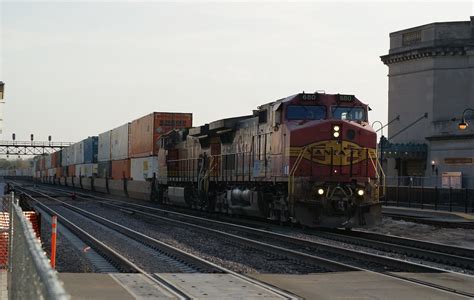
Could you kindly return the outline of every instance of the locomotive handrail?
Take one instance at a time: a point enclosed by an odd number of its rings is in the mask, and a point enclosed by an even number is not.
[[[376,150],[375,155],[375,164],[374,161],[371,155],[369,155],[370,160],[376,172],[377,181],[381,182],[380,181],[379,167],[382,175],[382,181],[383,195],[387,194],[386,193],[386,176],[380,163],[378,159],[378,154]]]
[[[299,154],[289,173],[289,177],[288,184],[289,182],[289,187],[288,192],[289,190],[289,195],[293,196],[294,188],[294,174],[295,174],[297,169],[303,158],[304,154],[304,152],[306,152],[308,146],[306,146],[301,149]]]

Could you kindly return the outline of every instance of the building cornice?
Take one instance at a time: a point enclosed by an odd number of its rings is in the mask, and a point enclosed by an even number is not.
[[[387,65],[411,60],[421,59],[426,57],[445,56],[465,56],[467,52],[474,51],[474,46],[431,46],[417,49],[409,50],[391,54],[384,55],[380,57],[382,62]]]

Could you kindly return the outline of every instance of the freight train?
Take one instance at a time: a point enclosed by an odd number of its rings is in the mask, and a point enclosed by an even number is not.
[[[51,155],[35,158],[33,176],[37,180],[156,201],[167,204],[235,215],[244,215],[300,224],[311,227],[346,227],[373,226],[381,220],[381,205],[379,201],[378,170],[376,152],[376,134],[368,122],[368,106],[352,95],[304,92],[261,105],[249,115],[218,120],[201,126],[192,127],[192,113],[153,113],[101,134],[97,137],[91,137]]]
[[[376,151],[376,134],[368,122],[368,107],[352,95],[316,93],[312,94],[302,93],[262,105],[250,115],[219,120],[201,126],[188,129],[175,129],[161,136],[159,141],[157,181],[158,187],[158,200],[166,203],[226,213],[255,216],[286,222],[294,222],[307,226],[338,227],[371,226],[378,223],[381,217],[381,206],[379,202]]]

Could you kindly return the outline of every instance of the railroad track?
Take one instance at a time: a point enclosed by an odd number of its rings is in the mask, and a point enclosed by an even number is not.
[[[156,273],[150,274],[146,272],[123,256],[75,225],[66,218],[43,203],[31,194],[36,194],[43,198],[56,201],[69,210],[103,225],[120,233],[147,246],[157,250],[176,260],[180,263],[184,263],[192,267],[199,272],[227,274],[264,289],[280,299],[299,299],[294,295],[241,274],[236,273],[213,263],[147,236],[117,223],[62,201],[36,190],[21,187],[17,186],[22,193],[37,205],[41,210],[45,211],[49,214],[58,216],[58,221],[80,237],[99,253],[107,257],[120,271],[128,273],[138,273],[142,274],[160,286],[165,288],[172,296],[172,298],[183,299],[191,299],[192,297],[181,290],[163,277]]]
[[[474,222],[453,222],[429,219],[420,217],[408,216],[400,214],[388,213],[383,213],[383,216],[389,217],[395,220],[401,220],[406,221],[423,224],[446,228],[457,228],[470,229],[474,229]]]
[[[234,236],[244,242],[255,244],[264,240],[274,240],[266,243],[279,247],[283,251],[311,259],[323,257],[326,261],[331,261],[331,257],[346,261],[345,266],[364,271],[375,272],[379,274],[422,285],[460,295],[474,297],[474,292],[470,290],[466,291],[459,290],[434,282],[418,279],[406,274],[400,274],[399,271],[410,272],[437,273],[446,271],[441,269],[422,265],[388,257],[342,248],[323,243],[300,239],[290,236],[265,230],[213,220],[203,218],[172,211],[95,196],[83,193],[75,193],[85,197],[101,200],[103,205],[112,208],[162,222],[171,223],[181,226],[186,226],[213,234],[227,237]],[[369,268],[357,265],[356,261],[369,263]],[[473,281],[473,276],[465,276],[465,280]],[[441,253],[444,259],[450,255]],[[464,258],[464,263],[471,263],[468,259]],[[317,257],[309,253],[317,253]],[[453,257],[449,257],[448,261],[452,261]]]
[[[353,230],[354,231],[334,230],[321,230],[314,232],[305,231],[302,233],[314,235],[326,239],[347,243],[386,252],[407,256],[431,262],[435,262],[441,264],[470,270],[474,270],[474,250],[465,248],[455,247],[447,245],[393,236]],[[96,197],[83,193],[78,193],[88,197]],[[62,189],[54,189],[65,193]],[[101,199],[108,199],[99,197]]]
[[[451,266],[472,270],[474,270],[474,250],[466,248],[458,247],[437,243],[429,242],[394,236],[354,230],[350,231],[338,230],[321,230],[310,234],[312,234],[316,236],[338,241],[367,247],[382,251],[396,253],[425,260],[433,262],[437,262]]]

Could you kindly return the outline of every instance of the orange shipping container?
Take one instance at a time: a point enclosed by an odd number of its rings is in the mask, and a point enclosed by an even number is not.
[[[68,168],[68,172],[67,176],[70,177],[74,177],[75,175],[76,166],[74,165],[70,165],[66,168]]]
[[[63,176],[62,171],[62,167],[57,167],[56,170],[56,177],[58,178]]]
[[[112,179],[116,179],[130,178],[131,174],[131,170],[130,159],[125,159],[127,160],[120,160],[112,161],[111,174]]]
[[[51,154],[51,167],[54,168],[59,166],[59,152],[55,152]]]
[[[186,128],[192,127],[192,113],[170,113],[154,112],[132,122],[130,128],[130,135],[129,156],[132,158],[152,156],[157,154],[157,144],[159,137],[163,134],[168,132],[173,129]]]

